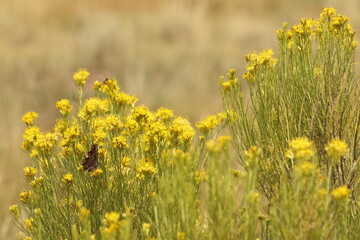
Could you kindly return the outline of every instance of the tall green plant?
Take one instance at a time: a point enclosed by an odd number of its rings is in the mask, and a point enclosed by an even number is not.
[[[284,161],[282,157],[288,142],[295,137],[308,137],[314,141],[319,154],[319,164],[324,171],[328,171],[330,167],[325,155],[324,144],[334,138],[338,138],[345,141],[350,145],[351,153],[347,158],[341,158],[338,164],[332,169],[334,173],[333,184],[346,184],[353,187],[357,179],[356,169],[360,149],[359,144],[360,112],[358,79],[354,77],[354,56],[356,44],[355,33],[351,26],[347,17],[336,14],[335,10],[331,8],[325,8],[318,20],[308,19],[302,19],[299,24],[289,28],[287,22],[277,33],[279,45],[279,50],[277,58],[273,58],[273,51],[268,49],[260,53],[246,55],[247,71],[242,77],[248,82],[250,94],[250,101],[245,101],[241,89],[240,82],[233,69],[228,72],[228,80],[221,79],[223,102],[225,108],[229,114],[233,115],[233,119],[230,123],[230,128],[235,139],[234,145],[240,162],[243,166],[245,161],[244,150],[255,144],[263,149],[265,159],[259,170],[259,184],[262,191],[269,199],[273,196],[279,182]],[[291,166],[286,164],[288,172]]]

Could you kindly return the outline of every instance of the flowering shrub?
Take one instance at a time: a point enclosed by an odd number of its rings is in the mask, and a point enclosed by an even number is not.
[[[250,84],[250,102],[246,104],[235,69],[228,70],[227,79],[221,78],[222,94],[225,112],[210,116],[196,124],[197,131],[187,119],[176,115],[170,109],[162,108],[152,112],[145,106],[136,106],[137,98],[122,92],[115,79],[96,81],[93,86],[95,96],[84,98],[83,88],[91,74],[85,69],[79,69],[73,76],[79,94],[76,100],[61,99],[55,104],[61,115],[51,131],[44,132],[34,124],[38,114],[33,111],[22,116],[27,127],[24,132],[22,148],[27,152],[32,164],[23,170],[28,185],[19,195],[21,206],[11,205],[10,210],[17,222],[23,239],[197,239],[357,239],[360,234],[358,167],[360,114],[357,81],[354,77],[353,58],[355,45],[354,33],[346,17],[337,15],[334,9],[325,8],[318,20],[303,19],[300,24],[289,29],[287,24],[277,32],[280,52],[275,60],[273,50],[246,55],[247,70],[243,77]],[[218,136],[224,127],[229,127],[231,136]]]

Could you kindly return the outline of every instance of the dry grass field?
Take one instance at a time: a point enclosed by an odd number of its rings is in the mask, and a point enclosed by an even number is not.
[[[39,113],[39,125],[44,129],[51,128],[57,115],[54,103],[61,98],[71,98],[75,90],[71,75],[78,67],[86,67],[91,73],[90,82],[108,77],[116,78],[126,92],[136,95],[140,100],[140,104],[145,104],[154,110],[161,106],[167,107],[195,122],[208,115],[219,111],[221,102],[218,80],[219,76],[225,74],[229,68],[235,68],[242,72],[245,64],[243,56],[247,53],[270,47],[276,49],[276,32],[285,20],[294,25],[300,18],[317,17],[324,6],[333,6],[341,13],[350,17],[352,24],[358,30],[360,26],[360,4],[359,0],[327,1],[299,0],[140,0],[80,0],[76,1],[56,0],[1,0],[0,5],[0,134],[0,239],[14,239],[18,231],[12,222],[8,209],[10,204],[17,203],[23,177],[22,170],[24,166],[31,165],[20,148],[22,132],[25,127],[21,120],[22,114],[31,110]]]

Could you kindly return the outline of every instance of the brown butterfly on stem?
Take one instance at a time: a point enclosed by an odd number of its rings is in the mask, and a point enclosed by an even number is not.
[[[83,159],[82,165],[84,170],[88,171],[89,172],[93,171],[95,169],[99,166],[98,153],[98,148],[97,144],[92,144],[91,149],[88,153]]]

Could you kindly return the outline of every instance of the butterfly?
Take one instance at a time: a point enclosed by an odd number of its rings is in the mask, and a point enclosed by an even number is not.
[[[92,144],[91,149],[88,153],[83,159],[82,165],[84,170],[88,171],[89,172],[93,171],[95,169],[99,166],[98,153],[98,148],[97,144]]]

